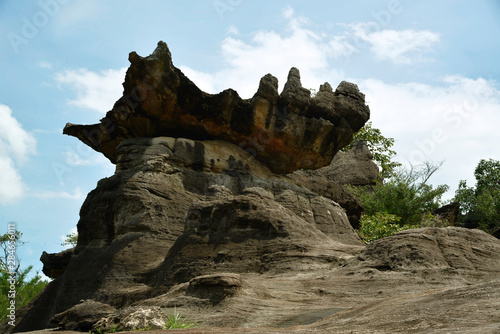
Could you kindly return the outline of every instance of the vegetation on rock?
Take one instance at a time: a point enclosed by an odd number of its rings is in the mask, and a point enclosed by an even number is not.
[[[440,185],[434,188],[432,185],[428,184],[429,179],[439,168],[443,164],[433,164],[428,162],[422,165],[406,168],[400,167],[394,171],[390,179],[376,184],[373,189],[365,188],[352,188],[361,201],[366,215],[374,215],[377,213],[383,212],[399,216],[401,225],[416,225],[420,223],[423,215],[437,208],[442,204],[441,197],[449,188],[447,185]]]
[[[78,237],[78,233],[76,232],[72,232],[74,233],[67,234],[65,238],[63,243],[60,244],[63,246],[67,246],[74,247],[77,245]]]
[[[400,222],[401,218],[395,215],[382,212],[378,212],[372,215],[363,215],[360,221],[360,227],[358,231],[359,235],[364,241],[368,243],[391,235],[398,232],[409,229],[419,227],[415,225],[406,225],[408,224],[401,225]]]
[[[432,210],[436,209],[443,204],[441,197],[450,187],[446,185],[432,186],[428,182],[432,175],[441,167],[442,163],[435,164],[427,162],[423,164],[406,168],[399,166],[390,172],[391,176],[385,181],[379,181],[373,188],[361,187],[351,187],[352,191],[357,195],[364,209],[364,213],[361,219],[358,232],[365,241],[372,241],[392,234],[405,229],[439,225],[438,220],[431,214]]]
[[[369,149],[373,156],[373,160],[380,166],[380,179],[386,179],[391,177],[396,169],[401,166],[401,163],[392,160],[396,153],[392,148],[395,142],[394,138],[388,138],[382,135],[380,129],[372,127],[372,122],[368,121],[358,132],[354,133],[354,139],[352,143],[340,150],[343,151],[347,151],[351,149],[354,141],[357,139],[365,140]]]
[[[195,323],[188,321],[186,317],[182,316],[181,314],[176,311],[175,310],[172,314],[165,319],[165,325],[164,329],[185,329],[190,328],[199,327],[199,325]]]

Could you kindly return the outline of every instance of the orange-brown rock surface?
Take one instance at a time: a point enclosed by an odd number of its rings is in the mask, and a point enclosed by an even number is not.
[[[275,173],[286,173],[299,169],[313,169],[328,165],[338,150],[351,142],[354,133],[360,129],[369,118],[369,108],[365,104],[364,96],[353,83],[342,82],[334,92],[328,82],[321,86],[316,96],[312,98],[309,91],[301,86],[299,70],[295,68],[291,69],[283,91],[279,95],[277,79],[268,73],[261,79],[258,90],[251,99],[242,99],[235,90],[229,89],[214,95],[203,92],[177,68],[173,65],[171,55],[166,43],[160,41],[155,51],[149,57],[142,57],[133,52],[129,56],[130,65],[125,78],[123,95],[99,123],[92,125],[79,125],[67,124],[63,132],[78,138],[116,163],[116,147],[126,138],[166,136],[188,138],[197,140],[220,139],[240,146],[266,165]]]

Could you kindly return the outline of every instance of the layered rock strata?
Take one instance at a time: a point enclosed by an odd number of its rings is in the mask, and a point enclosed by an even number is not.
[[[124,95],[100,123],[88,126],[68,124],[64,133],[74,135],[109,158],[116,166],[115,174],[98,182],[96,189],[89,193],[81,208],[76,248],[56,254],[43,253],[44,272],[55,279],[25,307],[16,311],[16,326],[0,325],[0,332],[20,332],[51,327],[98,332],[162,327],[164,317],[177,311],[203,326],[192,333],[263,333],[352,333],[435,332],[494,333],[498,331],[500,241],[484,232],[455,227],[419,229],[401,232],[368,245],[362,244],[354,229],[363,208],[344,185],[371,185],[379,173],[365,145],[359,141],[349,153],[334,155],[368,119],[369,111],[357,86],[343,82],[335,91],[325,83],[314,98],[301,86],[298,70],[292,68],[282,93],[278,95],[276,78],[266,74],[252,100],[242,100],[233,89],[214,95],[203,93],[173,65],[166,44],[161,42],[151,56],[143,58],[134,53],[129,54],[131,63],[124,85]],[[318,168],[314,170],[295,170],[299,168]]]
[[[267,167],[242,148],[224,141],[198,141],[182,138],[158,137],[154,138],[133,138],[125,140],[116,148],[116,174],[99,182],[96,189],[90,192],[81,209],[78,227],[78,243],[69,260],[64,256],[44,255],[48,273],[54,273],[55,280],[34,304],[26,316],[27,322],[21,322],[15,329],[45,328],[54,316],[88,299],[120,309],[134,303],[169,291],[173,286],[187,282],[199,276],[216,274],[221,272],[240,273],[268,273],[305,272],[329,266],[358,252],[363,246],[341,207],[330,199],[290,182],[290,178],[272,173]],[[47,268],[59,268],[60,258],[64,258],[64,272]],[[46,308],[48,302],[52,307]]]

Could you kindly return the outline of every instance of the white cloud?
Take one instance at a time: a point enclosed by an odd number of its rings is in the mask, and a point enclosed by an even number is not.
[[[347,57],[358,51],[358,49],[352,44],[348,41],[348,36],[344,35],[345,36],[334,36],[330,42],[329,41],[329,46],[331,53],[335,58],[340,57]]]
[[[288,23],[284,33],[263,30],[254,32],[248,41],[239,38],[236,29],[230,29],[229,34],[223,41],[221,47],[225,68],[215,73],[204,73],[185,66],[178,67],[202,89],[210,93],[216,93],[230,87],[236,89],[243,98],[250,98],[257,90],[260,79],[269,72],[278,78],[280,87],[284,86],[290,67],[300,68],[303,87],[313,88],[328,79],[334,81],[343,77],[339,72],[329,67],[328,60],[346,54],[346,51],[337,45],[336,37],[322,36],[307,28],[307,19],[294,16],[293,9],[289,7],[283,12]]]
[[[34,137],[23,129],[21,124],[12,116],[12,111],[9,107],[0,104],[0,136],[0,204],[8,204],[22,197],[27,187],[23,183],[20,174],[18,170],[18,166],[25,162],[30,154],[36,153],[36,141]]]
[[[52,69],[52,64],[48,62],[42,61],[41,60],[38,64],[38,65],[40,68],[49,69],[49,70]]]
[[[356,81],[365,94],[370,107],[374,127],[380,128],[384,136],[396,138],[395,150],[399,153],[398,161],[416,164],[426,161],[446,161],[434,179],[434,184],[448,184],[454,192],[460,179],[467,179],[473,184],[473,171],[480,159],[493,159],[500,160],[500,152],[496,146],[500,140],[500,133],[497,129],[500,119],[500,90],[497,83],[480,78],[472,79],[460,76],[446,76],[434,85],[417,83],[389,84],[373,79]]]
[[[126,68],[122,68],[117,70],[111,69],[105,70],[98,73],[83,68],[75,70],[67,70],[56,75],[55,80],[62,86],[68,86],[76,92],[76,98],[68,102],[72,105],[90,109],[105,113],[112,108],[117,99],[121,97],[123,91],[122,84],[125,76]]]
[[[368,40],[371,44],[371,50],[379,59],[386,60],[390,60],[397,64],[410,64],[417,61],[423,61],[427,59],[424,54],[430,51],[433,45],[439,41],[439,35],[429,31],[423,31],[405,30],[401,31],[391,30],[384,30],[368,35]]]
[[[71,166],[85,166],[104,165],[109,164],[109,160],[101,154],[91,150],[90,148],[86,149],[89,146],[85,146],[85,149],[78,147],[78,151],[67,147],[67,150],[63,154],[65,158],[66,163]]]
[[[365,52],[370,51],[379,60],[388,60],[396,64],[410,64],[431,60],[428,56],[432,49],[440,40],[439,34],[426,30],[414,30],[410,29],[402,30],[398,30],[382,29],[380,25],[372,21],[346,25],[339,25],[346,29],[343,34],[334,37],[331,42],[331,49],[337,51],[334,53],[344,56],[348,56],[354,53]]]
[[[342,80],[349,80],[357,83],[365,94],[372,113],[373,126],[380,128],[385,136],[396,138],[395,150],[399,153],[398,160],[404,162],[447,161],[433,179],[434,184],[448,184],[453,192],[460,179],[472,179],[474,168],[481,158],[500,159],[500,153],[495,146],[500,140],[500,132],[494,128],[500,123],[500,93],[495,83],[481,78],[473,79],[460,76],[447,76],[433,83],[422,83],[414,82],[391,84],[376,79],[356,78],[347,78],[333,65],[336,58],[349,56],[355,53],[366,52],[375,56],[380,60],[386,60],[398,64],[409,64],[427,60],[428,53],[439,41],[439,35],[426,30],[387,30],[367,24],[344,25],[344,33],[328,36],[308,29],[304,20],[294,19],[293,10],[287,8],[286,15],[290,22],[284,34],[273,31],[258,31],[246,39],[239,36],[228,36],[221,45],[225,68],[215,73],[199,72],[187,67],[182,68],[183,72],[204,90],[214,93],[229,87],[236,89],[243,97],[249,97],[256,91],[259,78],[268,72],[278,77],[282,88],[290,67],[295,66],[301,70],[303,87],[313,88],[327,80],[334,85]]]
[[[364,50],[369,50],[380,60],[389,60],[396,64],[405,64],[407,65],[419,62],[431,60],[426,55],[432,51],[432,47],[440,40],[439,34],[426,30],[414,30],[410,29],[402,30],[381,29],[380,25],[374,22],[363,22],[354,24],[344,25],[347,29],[342,36],[338,38],[337,48],[348,50],[352,53]]]
[[[314,88],[325,81],[338,82],[344,79],[341,71],[330,66],[331,60],[349,56],[355,53],[370,52],[379,60],[388,60],[397,64],[409,64],[427,60],[426,55],[439,40],[438,34],[425,30],[418,31],[412,30],[385,30],[373,22],[345,25],[339,25],[345,30],[341,33],[333,35],[319,34],[311,29],[307,19],[295,16],[293,8],[287,7],[283,14],[288,23],[284,32],[268,31],[261,30],[254,32],[248,40],[241,39],[235,27],[230,29],[228,35],[223,41],[221,47],[225,68],[215,73],[204,73],[185,66],[180,66],[181,70],[202,89],[210,93],[216,93],[230,87],[234,88],[245,98],[249,98],[256,92],[260,78],[269,72],[280,80],[280,88],[284,83],[290,68],[294,66],[300,69],[303,87]]]
[[[63,191],[59,192],[55,191],[43,191],[33,192],[32,196],[37,198],[44,199],[62,199],[81,200],[85,198],[85,196],[81,191],[79,187],[78,187],[71,193]]]
[[[20,175],[13,161],[8,156],[0,155],[0,204],[8,204],[22,197],[26,187],[23,183]]]
[[[9,107],[0,104],[0,118],[3,122],[0,122],[0,153],[7,153],[13,156],[14,160],[20,162],[24,162],[27,158],[28,155],[35,152],[36,145],[36,141],[34,137],[23,129],[21,124],[12,116],[12,111]]]

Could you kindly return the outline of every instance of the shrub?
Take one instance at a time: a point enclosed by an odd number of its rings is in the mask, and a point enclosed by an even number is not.
[[[420,227],[415,225],[400,225],[400,217],[395,215],[382,212],[378,212],[373,215],[362,215],[360,222],[360,228],[358,229],[358,233],[362,239],[364,241],[368,243],[379,239],[393,235],[395,233],[405,230]]]
[[[172,315],[168,316],[165,320],[165,324],[164,329],[180,329],[198,327],[200,326],[196,324],[191,322],[188,322],[186,318],[179,313],[175,311],[174,311]]]
[[[383,183],[380,182],[371,189],[367,188],[351,188],[353,192],[357,195],[364,209],[364,213],[369,216],[373,216],[379,213],[391,214],[401,218],[395,223],[401,225],[419,225],[423,217],[441,205],[441,197],[448,189],[448,185],[440,185],[434,188],[427,183],[429,179],[439,168],[442,164],[433,165],[428,163],[418,166],[412,166],[408,169],[400,168],[395,171],[390,179]]]
[[[373,160],[380,168],[380,178],[385,179],[391,177],[396,169],[402,165],[398,162],[392,161],[393,158],[397,153],[391,149],[395,142],[394,138],[388,138],[384,137],[379,129],[372,127],[372,122],[368,121],[357,133],[354,134],[353,141],[351,144],[341,149],[343,152],[350,150],[352,147],[354,140],[360,139],[365,141],[369,149],[373,156]]]

